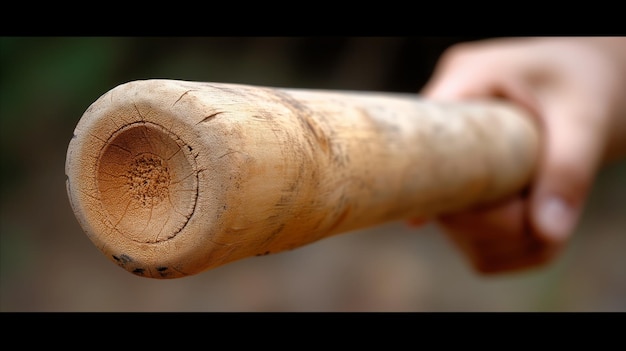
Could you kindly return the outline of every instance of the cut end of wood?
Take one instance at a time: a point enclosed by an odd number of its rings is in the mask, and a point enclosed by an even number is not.
[[[107,258],[122,268],[138,276],[163,279],[176,278],[191,275],[202,269],[203,258],[212,248],[207,230],[221,210],[214,206],[213,198],[219,198],[210,185],[201,186],[201,170],[197,162],[200,153],[209,154],[193,131],[194,115],[186,109],[177,109],[187,88],[176,85],[172,88],[162,81],[139,81],[120,85],[106,93],[90,106],[81,117],[68,147],[66,163],[67,189],[71,204],[78,221],[88,236]]]
[[[172,133],[155,124],[147,122],[139,122],[127,125],[111,136],[110,140],[103,149],[98,161],[96,176],[98,194],[107,218],[106,222],[114,232],[138,243],[158,243],[175,237],[186,225],[194,210],[198,191],[198,185],[196,173],[189,161],[193,159],[188,148]]]

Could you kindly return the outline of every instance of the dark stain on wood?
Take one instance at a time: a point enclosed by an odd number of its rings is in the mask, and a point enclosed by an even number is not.
[[[318,125],[314,118],[310,117],[315,113],[306,106],[286,93],[275,90],[277,91],[272,91],[281,104],[290,109],[298,118],[298,120],[305,130],[308,130],[310,134],[314,136],[314,139],[321,150],[325,153],[329,153],[331,143],[330,139]],[[307,141],[311,142],[307,137]]]

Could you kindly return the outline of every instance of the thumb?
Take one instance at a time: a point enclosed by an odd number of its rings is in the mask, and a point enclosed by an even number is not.
[[[559,244],[563,243],[569,238],[578,222],[586,199],[591,188],[600,163],[604,145],[602,141],[604,129],[601,124],[602,118],[597,118],[588,112],[572,108],[574,104],[560,106],[556,108],[544,110],[548,118],[543,119],[545,144],[530,201],[530,219],[535,232],[539,238],[550,243]]]

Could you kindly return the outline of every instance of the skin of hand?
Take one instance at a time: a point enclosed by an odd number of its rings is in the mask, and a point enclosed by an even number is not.
[[[485,99],[505,99],[523,107],[538,121],[543,141],[537,170],[528,188],[515,196],[493,205],[444,216],[435,220],[444,232],[469,260],[477,272],[487,274],[510,272],[540,267],[553,260],[572,236],[597,173],[604,162],[622,157],[626,151],[626,37],[541,38],[498,38],[458,44],[445,51],[421,94],[426,98],[437,100]],[[417,219],[414,226],[425,222]]]

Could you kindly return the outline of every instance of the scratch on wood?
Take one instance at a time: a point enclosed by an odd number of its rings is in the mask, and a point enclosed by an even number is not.
[[[197,91],[192,89],[193,90],[188,90],[183,93],[172,105],[173,106],[177,104],[184,96],[190,92],[195,91]]]
[[[141,120],[145,122],[145,120],[143,116],[139,110],[136,104],[133,104],[134,107],[141,119]]]
[[[200,121],[197,123],[195,124],[197,125],[204,122],[208,121],[212,119],[223,112],[217,112],[205,117]]]
[[[218,157],[219,158],[221,159],[222,158],[228,155],[235,153],[243,153],[240,151],[235,150],[228,152]]]

